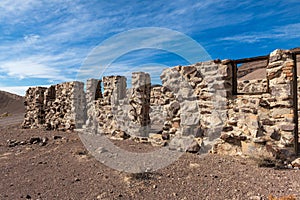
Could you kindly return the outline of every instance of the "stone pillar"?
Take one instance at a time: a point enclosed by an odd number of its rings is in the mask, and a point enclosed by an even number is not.
[[[101,80],[97,79],[88,79],[86,83],[86,100],[87,104],[89,104],[96,100],[100,98],[102,98],[101,85]]]
[[[114,118],[114,112],[118,107],[120,99],[121,100],[125,98],[126,96],[126,77],[122,76],[105,76],[107,77],[103,77],[103,88],[104,86],[103,98],[100,98],[100,100],[96,109],[99,109],[99,115],[98,119],[101,133],[108,134],[113,134],[113,132],[118,128],[117,123]]]
[[[44,98],[44,94],[47,88],[43,87],[30,87],[26,92],[24,104],[26,109],[25,117],[23,122],[22,124],[22,128],[40,128],[45,123]]]
[[[269,63],[267,67],[267,77],[269,81],[269,90],[271,95],[274,99],[274,101],[270,102],[271,112],[271,118],[273,118],[275,122],[276,128],[279,133],[280,141],[278,145],[281,147],[285,146],[286,147],[292,146],[294,137],[293,132],[295,125],[293,121],[293,96],[292,91],[293,85],[293,81],[298,81],[293,79],[293,72],[294,62],[291,55],[289,51],[279,50],[274,50],[270,55]]]
[[[99,110],[96,110],[97,100],[98,102],[101,97],[101,99],[103,98],[101,90],[101,80],[95,79],[88,79],[86,83],[86,115],[87,119],[85,123],[85,128],[87,128],[89,132],[94,131],[97,129],[98,121],[97,123],[97,118]]]
[[[76,81],[73,82],[73,87],[71,91],[71,110],[73,113],[73,117],[71,114],[71,120],[74,116],[75,124],[75,128],[79,129],[80,128],[85,124],[86,114],[86,101],[84,89],[84,83]]]
[[[151,88],[151,96],[150,103],[151,107],[150,111],[151,127],[154,131],[159,132],[161,128],[163,128],[164,123],[168,114],[170,116],[171,113],[178,115],[179,108],[177,107],[171,107],[175,109],[173,110],[169,110],[168,108],[168,113],[165,109],[167,105],[176,100],[175,99],[174,95],[171,91],[171,90],[165,87],[161,86],[155,86]],[[168,135],[170,131],[174,134],[177,130],[175,129],[170,130],[171,127],[166,125],[163,129],[167,129],[163,131],[164,133]]]
[[[151,83],[150,76],[148,73],[140,72],[134,72],[132,75],[132,85],[131,94],[129,102],[131,108],[129,112],[129,119],[130,117],[132,123],[132,127],[136,127],[137,128],[133,131],[133,135],[144,137],[147,137],[149,133],[150,123],[150,114],[149,116],[150,108],[150,103]]]
[[[103,104],[106,105],[112,105],[117,104],[118,101],[126,96],[126,77],[122,76],[105,76],[107,77],[103,77],[103,85],[104,89],[103,100]]]
[[[72,130],[76,128],[80,128],[84,124],[85,114],[85,100],[84,85],[82,82],[75,81],[71,82],[67,82],[51,86],[45,91],[45,99],[44,101],[46,114],[45,117],[45,122],[44,126],[49,130],[61,130],[63,131],[68,130]]]

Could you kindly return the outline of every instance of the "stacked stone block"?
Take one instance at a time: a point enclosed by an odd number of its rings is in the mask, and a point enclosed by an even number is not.
[[[200,119],[199,123],[194,124],[194,130],[189,132],[198,136],[207,137],[209,141],[219,136],[220,131],[223,127],[227,112],[228,96],[231,95],[232,89],[232,72],[230,62],[224,61],[217,61],[211,61],[199,63],[188,66],[177,66],[175,68],[188,84],[191,92],[192,93],[187,95],[190,97],[189,102],[185,100],[185,105],[181,105],[182,109],[193,114],[189,114],[193,118],[185,118],[191,128],[191,122],[199,117]],[[181,118],[185,119],[184,114]]]
[[[99,99],[101,99],[103,98],[101,88],[101,80],[95,79],[88,79],[86,83],[86,103],[87,119],[85,124],[84,126],[86,129],[87,127],[89,132],[97,130],[98,123],[97,121],[97,117],[99,117],[100,113],[96,107],[97,104],[99,104]]]
[[[252,80],[240,80],[238,81],[237,90],[238,93],[252,94],[257,93],[264,93],[268,92],[268,83],[267,79],[255,80],[256,79]]]
[[[135,72],[133,73],[132,74],[132,87],[129,93],[129,101],[130,107],[129,111],[128,116],[131,121],[130,125],[130,131],[132,131],[131,135],[132,134],[136,136],[147,137],[149,133],[150,127],[150,118],[149,114],[150,110],[150,103],[151,85],[151,81],[150,76],[148,73],[140,72]]]
[[[44,92],[45,92],[47,88],[45,87],[30,87],[26,92],[25,99],[24,103],[26,111],[22,125],[23,128],[38,128],[42,127],[45,121],[45,115],[44,96]]]
[[[210,61],[196,64],[195,66],[202,75],[203,81],[197,85],[195,93],[197,95],[199,108],[200,108],[201,126],[204,131],[204,135],[208,138],[209,141],[214,139],[220,136],[220,131],[224,125],[224,121],[227,117],[227,111],[228,99],[232,94],[232,67],[230,63],[226,60],[223,61],[217,60],[215,61]]]
[[[170,118],[171,116],[172,118],[171,113],[176,115],[179,111],[179,108],[175,109],[173,113],[172,111],[172,107],[170,111],[168,104],[169,105],[172,101],[174,104],[175,98],[175,97],[173,93],[169,88],[162,86],[154,86],[151,88],[150,103],[151,107],[150,108],[150,113],[151,125],[155,128],[162,128],[166,119],[168,114]],[[170,131],[174,134],[176,131],[176,129],[170,130],[172,127],[166,124],[164,132],[167,133]]]
[[[84,124],[85,112],[85,98],[84,94],[83,83],[75,81],[73,82],[68,82],[51,86],[49,88],[39,87],[31,88],[27,91],[25,99],[26,111],[25,118],[23,124],[23,128],[37,128],[44,127],[49,130],[72,130],[75,128],[80,128]]]
[[[95,104],[96,114],[97,120],[99,124],[99,128],[98,132],[104,134],[112,134],[119,129],[114,114],[118,114],[116,110],[118,107],[120,100],[124,99],[126,95],[126,78],[122,76],[106,76],[108,77],[103,77],[103,83],[104,91],[102,95],[96,100]]]
[[[84,111],[85,113],[85,98],[83,88],[83,83],[75,81],[71,82],[67,82],[53,86],[49,87],[45,92],[45,100],[44,102],[46,115],[45,118],[45,125],[46,129],[51,130],[60,130],[64,131],[67,130],[72,130],[76,128],[80,128],[83,125],[85,116]]]
[[[83,90],[83,83],[77,82],[72,82],[55,85],[48,88],[37,87],[27,90],[25,106],[27,110],[23,124],[23,128],[35,128],[44,126],[48,129],[69,130],[81,127],[87,114],[86,128],[97,128],[97,132],[114,135],[118,133],[125,132],[138,137],[148,137],[151,118],[152,124],[162,124],[160,132],[163,139],[167,140],[176,136],[184,137],[191,135],[202,139],[208,144],[213,144],[217,138],[212,151],[221,154],[257,154],[267,156],[287,157],[291,154],[294,141],[294,107],[297,102],[293,102],[294,80],[294,62],[290,51],[276,50],[270,54],[269,62],[266,70],[267,76],[264,80],[238,81],[238,94],[233,94],[233,86],[232,66],[230,60],[218,60],[198,63],[187,66],[178,66],[164,70],[161,75],[163,86],[155,86],[151,88],[151,83],[149,74],[141,72],[133,73],[132,80],[132,88],[126,90],[126,78],[122,76],[113,76],[103,77],[103,94],[101,90],[101,81],[96,79],[87,80],[86,95]],[[300,87],[298,83],[298,92]]]
[[[293,98],[292,94],[293,80],[293,68],[294,63],[291,55],[288,51],[276,50],[270,54],[269,63],[266,70],[268,82],[268,93],[248,95],[237,95],[232,97],[229,103],[228,118],[222,133],[221,138],[214,148],[214,152],[225,154],[239,154],[241,153],[253,156],[273,156],[281,158],[288,158],[293,152],[292,148],[293,144],[293,133],[295,125],[293,122]]]

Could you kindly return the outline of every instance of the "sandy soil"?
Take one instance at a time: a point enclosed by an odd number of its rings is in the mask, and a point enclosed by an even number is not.
[[[185,154],[174,163],[153,173],[131,174],[114,170],[102,164],[91,156],[84,148],[76,132],[65,132],[21,129],[18,121],[12,125],[12,120],[9,126],[0,123],[0,174],[1,178],[0,199],[94,199],[223,199],[267,199],[271,194],[276,197],[292,195],[300,199],[300,170],[290,169],[262,168],[258,166],[258,161],[244,158],[213,155],[203,157],[193,154]],[[154,149],[148,144],[135,143],[129,140],[124,141],[114,141],[117,145],[126,150],[135,151]]]

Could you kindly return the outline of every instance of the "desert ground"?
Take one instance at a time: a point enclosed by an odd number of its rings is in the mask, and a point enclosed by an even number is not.
[[[1,178],[0,199],[72,199],[77,200],[92,199],[212,199],[216,200],[235,199],[272,199],[271,195],[276,199],[280,197],[287,197],[284,199],[300,199],[300,170],[287,168],[277,163],[238,156],[225,156],[209,154],[205,156],[194,154],[185,153],[174,163],[162,169],[149,173],[131,174],[114,170],[97,161],[84,147],[77,132],[46,131],[41,129],[21,129],[20,125],[23,119],[24,111],[20,105],[23,99],[1,92],[1,113],[5,113],[0,120],[0,131],[1,135],[0,146],[0,174]],[[148,144],[137,143],[130,140],[123,141],[112,141],[118,146],[129,151],[138,152],[152,151],[156,148]]]

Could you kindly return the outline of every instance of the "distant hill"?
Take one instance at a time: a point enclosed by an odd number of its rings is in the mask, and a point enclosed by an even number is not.
[[[263,79],[266,78],[266,71],[265,69],[267,65],[267,60],[264,60],[260,61],[256,61],[242,64],[242,65],[238,67],[237,76],[238,79],[241,80]],[[298,55],[297,58],[297,69],[298,77],[300,74],[300,55]],[[292,52],[299,51],[300,51],[300,47],[295,48],[291,49]]]
[[[245,63],[238,67],[237,76],[238,79],[243,80],[262,79],[266,77],[266,71],[265,69],[268,63],[267,64],[267,60],[263,60],[261,61],[257,61]]]
[[[0,115],[6,112],[11,113],[9,114],[23,113],[25,112],[24,101],[24,97],[18,95],[3,91],[0,91]]]

